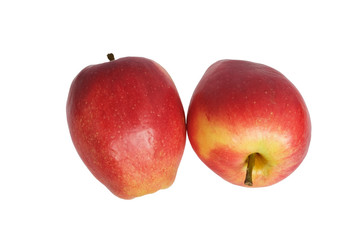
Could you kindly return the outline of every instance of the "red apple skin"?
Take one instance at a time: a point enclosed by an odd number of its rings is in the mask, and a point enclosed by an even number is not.
[[[222,60],[213,64],[205,73],[194,92],[188,109],[187,124],[188,135],[191,145],[198,156],[207,166],[224,179],[234,184],[248,187],[244,182],[246,174],[248,156],[253,153],[259,153],[261,158],[257,157],[252,174],[253,183],[252,187],[262,187],[274,184],[287,177],[300,165],[307,153],[309,147],[311,135],[311,124],[308,110],[302,97],[297,89],[286,77],[276,70],[265,65],[241,60]]]
[[[79,155],[92,174],[113,193],[120,198],[129,199],[151,193],[164,188],[171,186],[174,181],[181,158],[185,147],[186,131],[184,110],[178,93],[172,80],[166,71],[157,63],[149,59],[138,57],[126,57],[100,64],[88,66],[79,73],[73,81],[69,92],[66,109],[68,124],[72,140]]]

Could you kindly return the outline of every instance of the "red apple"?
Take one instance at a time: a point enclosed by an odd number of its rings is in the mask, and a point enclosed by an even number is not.
[[[275,184],[288,176],[300,165],[308,151],[311,133],[311,126],[309,114],[303,98],[295,87],[286,77],[276,70],[261,64],[237,60],[222,60],[213,64],[205,73],[194,92],[189,106],[187,120],[188,136],[194,150],[199,157],[207,166],[224,179],[236,185],[259,187]]]
[[[92,174],[112,192],[120,198],[129,199],[151,193],[170,186],[173,182],[185,147],[186,133],[184,110],[179,95],[173,82],[168,73],[157,63],[149,59],[138,57],[126,57],[115,60],[109,55],[110,62],[88,66],[79,73],[73,81],[69,93],[66,107],[68,124],[72,140],[79,155]]]

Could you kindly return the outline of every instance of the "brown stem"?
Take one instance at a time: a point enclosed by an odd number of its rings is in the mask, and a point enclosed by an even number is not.
[[[111,61],[115,60],[114,54],[113,53],[109,53],[108,55],[107,53],[107,56],[110,62]]]
[[[252,177],[252,173],[255,163],[255,157],[256,153],[253,153],[249,155],[247,159],[247,164],[246,177],[244,183],[245,185],[252,186],[253,184]]]

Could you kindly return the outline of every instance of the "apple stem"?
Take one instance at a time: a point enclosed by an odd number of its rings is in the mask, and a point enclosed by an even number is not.
[[[111,61],[115,60],[114,54],[113,53],[109,53],[108,55],[107,53],[107,56],[110,62]]]
[[[253,184],[252,177],[252,173],[255,163],[255,157],[256,153],[253,153],[249,155],[247,159],[247,164],[246,177],[244,183],[244,184],[248,186],[252,186]]]

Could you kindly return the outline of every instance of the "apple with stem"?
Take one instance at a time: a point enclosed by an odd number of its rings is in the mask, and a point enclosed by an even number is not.
[[[295,87],[283,74],[272,68],[262,64],[238,60],[220,60],[209,67],[195,89],[188,109],[187,124],[188,135],[191,145],[198,156],[208,167],[225,180],[237,185],[251,187],[260,187],[272,185],[287,177],[300,165],[307,153],[311,136],[311,124],[309,114],[303,98]]]
[[[89,66],[84,69],[76,76],[71,85],[66,105],[67,119],[72,140],[79,155],[92,174],[112,192],[117,196],[124,199],[130,199],[154,192],[172,185],[185,147],[186,131],[184,110],[180,98],[173,81],[167,72],[157,63],[149,59],[138,57],[126,57],[115,60],[113,54],[108,54],[109,62]]]

